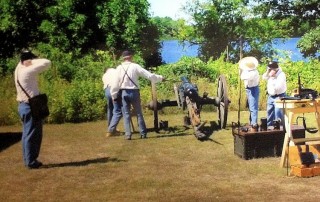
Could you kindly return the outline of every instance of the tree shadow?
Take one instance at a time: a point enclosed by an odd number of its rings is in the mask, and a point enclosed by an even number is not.
[[[22,136],[22,132],[7,132],[5,133],[0,133],[0,152],[15,144],[20,141]]]
[[[101,164],[111,162],[123,162],[126,160],[119,160],[118,158],[102,157],[103,158],[90,159],[82,161],[66,162],[65,163],[49,164],[44,165],[40,168],[50,169],[48,168],[65,167],[76,167],[87,166],[91,164]]]

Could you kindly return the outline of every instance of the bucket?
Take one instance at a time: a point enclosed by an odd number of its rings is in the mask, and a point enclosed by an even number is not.
[[[267,118],[266,117],[262,117],[261,120],[260,130],[263,131],[267,131]]]
[[[164,129],[168,128],[168,121],[163,121],[162,119],[159,123],[160,127],[160,129]]]

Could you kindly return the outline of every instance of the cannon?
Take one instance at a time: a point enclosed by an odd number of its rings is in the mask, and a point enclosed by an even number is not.
[[[208,135],[203,129],[207,121],[201,121],[200,115],[201,111],[203,105],[214,105],[217,109],[218,119],[218,123],[219,129],[225,129],[227,122],[228,108],[230,101],[228,98],[227,88],[227,84],[226,79],[224,75],[220,75],[218,79],[217,92],[217,97],[210,97],[208,93],[204,92],[200,97],[199,91],[197,85],[192,83],[184,76],[182,76],[179,84],[174,83],[174,91],[176,100],[163,100],[159,101],[157,100],[156,89],[154,84],[152,84],[152,88],[153,100],[147,105],[148,109],[153,110],[154,112],[154,126],[155,130],[159,130],[158,123],[158,110],[168,107],[177,106],[183,110],[187,110],[187,114],[184,118],[184,125],[192,125],[194,131],[194,135],[200,140],[207,139]]]

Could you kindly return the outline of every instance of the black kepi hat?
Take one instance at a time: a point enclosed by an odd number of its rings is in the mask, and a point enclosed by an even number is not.
[[[21,62],[24,62],[22,61],[33,59],[38,57],[31,52],[32,51],[26,50],[24,51],[22,51],[20,58]]]
[[[125,59],[130,57],[134,54],[131,52],[132,51],[126,50],[122,52],[122,58]]]
[[[273,61],[271,62],[270,63],[269,61],[268,68],[272,69],[276,69],[279,68],[278,63],[279,62]]]

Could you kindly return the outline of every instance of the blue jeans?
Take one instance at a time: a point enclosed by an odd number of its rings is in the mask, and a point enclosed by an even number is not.
[[[267,105],[267,126],[272,126],[274,120],[281,119],[281,123],[284,123],[284,117],[283,110],[284,109],[275,107],[275,101],[279,99],[279,97],[283,97],[287,94],[283,93],[276,96],[268,96]]]
[[[123,114],[124,118],[125,134],[127,137],[131,137],[131,124],[130,126],[131,120],[131,116],[130,109],[132,105],[137,117],[140,134],[142,136],[146,136],[147,134],[147,130],[144,119],[141,106],[140,91],[137,89],[132,90],[127,89],[123,89],[122,92],[122,96]]]
[[[246,88],[246,93],[248,101],[248,103],[250,114],[249,120],[251,125],[254,125],[258,123],[258,113],[259,95],[260,89],[259,91],[259,86],[255,86],[255,87]]]
[[[107,131],[110,132],[115,132],[116,130],[116,128],[122,116],[122,107],[121,100],[119,100],[113,101],[110,93],[110,89],[109,87],[105,89],[105,95],[107,99],[108,103],[107,112],[108,126]]]
[[[25,103],[20,103],[18,109],[20,117],[23,123],[22,143],[23,155],[24,164],[27,166],[31,166],[36,163],[40,152],[41,142],[42,144],[43,128],[43,124],[42,120],[38,121],[36,121],[32,118],[31,114],[31,110],[29,104]]]
[[[111,95],[110,92],[110,88],[108,87],[104,89],[105,93],[105,96],[107,100],[107,105],[106,109],[107,113],[106,112],[107,116],[107,125],[110,126],[110,124],[113,114],[113,108],[114,108]]]

